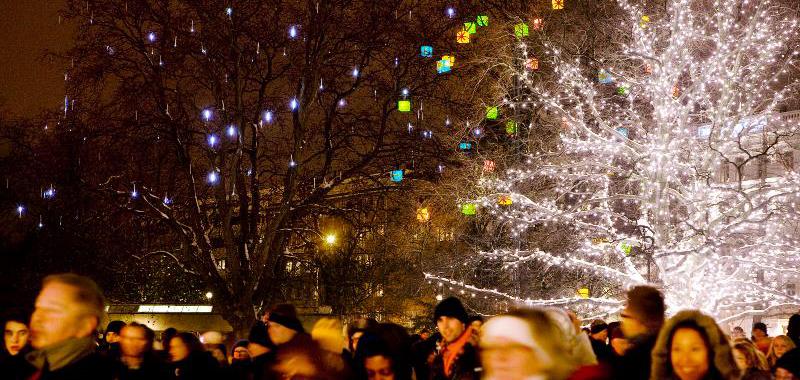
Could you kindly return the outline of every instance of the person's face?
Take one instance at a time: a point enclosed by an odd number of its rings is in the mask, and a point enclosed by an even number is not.
[[[753,329],[752,332],[753,337],[757,339],[762,339],[767,336],[766,335],[762,330],[758,329]]]
[[[742,351],[738,349],[734,349],[733,352],[733,356],[736,362],[738,367],[743,370],[747,370],[749,368],[749,364],[746,356]]]
[[[116,332],[107,332],[105,336],[105,339],[108,344],[117,343],[121,341],[121,331],[119,336]]]
[[[391,366],[391,360],[381,355],[366,358],[364,361],[364,366],[367,372],[368,380],[394,380],[395,376]]]
[[[783,339],[774,339],[772,345],[773,343],[773,349],[775,354],[777,358],[779,358],[789,350],[789,346],[785,340]]]
[[[462,322],[456,318],[445,316],[441,316],[437,321],[437,327],[445,341],[449,343],[454,341],[460,337],[465,330],[465,326],[463,322]]]
[[[482,364],[486,373],[489,378],[515,380],[520,380],[533,376],[542,374],[547,368],[541,366],[541,359],[537,358],[532,349],[522,345],[511,342],[495,342],[491,344],[482,346],[480,355]]]
[[[775,374],[775,380],[796,380],[797,378],[792,373],[785,369],[780,367],[776,369]]]
[[[233,359],[236,360],[249,360],[250,358],[249,352],[247,348],[245,347],[236,347],[233,352]]]
[[[5,323],[4,334],[4,340],[6,349],[12,356],[17,355],[22,348],[27,344],[29,335],[29,328],[23,323],[15,321],[9,321]]]
[[[69,285],[56,282],[50,282],[40,292],[35,303],[35,308],[31,318],[30,330],[31,334],[31,343],[34,348],[38,349],[56,344],[71,338],[86,337],[93,333],[98,323],[97,318],[87,313],[85,309],[74,300],[76,289]]]
[[[227,363],[227,359],[224,352],[220,349],[215,347],[210,350],[209,351],[216,360],[220,363]]]
[[[169,349],[170,357],[173,362],[177,362],[182,360],[189,356],[189,348],[179,337],[175,337],[170,340]]]
[[[479,321],[474,321],[469,324],[471,337],[470,338],[470,342],[473,346],[477,347],[479,343],[480,339],[480,335],[481,329],[483,322]]]
[[[607,330],[603,330],[597,333],[593,334],[592,333],[592,338],[597,341],[605,342],[607,339],[608,335],[608,331]]]
[[[350,338],[351,348],[352,352],[355,352],[357,348],[359,340],[363,335],[364,333],[360,331],[353,333]]]
[[[610,341],[611,346],[616,354],[620,356],[623,356],[629,348],[630,344],[628,340],[624,338],[615,338]]]
[[[739,339],[743,338],[746,338],[743,330],[738,329],[734,329],[731,334],[732,341],[733,340]]]
[[[132,327],[126,326],[121,330],[119,344],[120,342],[120,350],[123,356],[130,357],[142,357],[146,351],[148,342],[145,334],[145,330],[139,327]]]
[[[681,328],[674,332],[670,352],[670,358],[673,369],[680,380],[698,380],[704,378],[709,371],[709,353],[700,333],[693,329],[685,328]]]
[[[622,330],[625,337],[629,339],[644,334],[648,331],[647,327],[626,307],[620,314],[620,326]]]
[[[288,328],[275,322],[268,322],[268,334],[272,342],[276,345],[280,345],[288,342],[296,335],[296,331]]]

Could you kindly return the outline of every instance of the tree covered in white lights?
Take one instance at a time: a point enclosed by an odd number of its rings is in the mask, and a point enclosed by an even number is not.
[[[567,284],[554,294],[542,297],[525,294],[523,283],[512,293],[475,286],[432,271],[428,279],[477,294],[531,304],[572,306],[594,317],[620,309],[619,297],[627,286],[651,282],[663,288],[670,311],[696,307],[723,319],[800,303],[800,299],[789,288],[800,280],[800,243],[796,236],[800,182],[794,163],[799,119],[790,110],[797,95],[797,13],[782,2],[723,0],[711,1],[675,0],[653,7],[619,1],[619,20],[606,19],[611,42],[593,57],[573,54],[568,47],[549,38],[544,32],[513,40],[513,57],[500,64],[507,73],[500,82],[500,113],[535,137],[538,130],[558,130],[560,136],[550,144],[532,144],[522,159],[497,175],[482,177],[477,187],[479,196],[461,201],[477,203],[479,217],[494,218],[509,243],[480,251],[478,256],[502,260],[504,269],[512,272],[531,263],[584,274],[593,284]],[[538,58],[539,68],[524,64]]]

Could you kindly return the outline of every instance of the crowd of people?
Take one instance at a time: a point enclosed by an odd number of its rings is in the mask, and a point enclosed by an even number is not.
[[[360,318],[344,328],[337,319],[322,318],[307,332],[291,304],[276,305],[253,325],[247,337],[226,348],[221,333],[209,332],[202,335],[166,329],[157,341],[155,332],[142,323],[111,321],[99,342],[96,333],[106,311],[102,292],[91,279],[72,274],[46,276],[30,316],[7,309],[4,324],[4,348],[0,362],[0,378],[37,380],[108,379],[194,379],[271,380],[275,379],[314,380],[425,380],[569,380],[640,379],[719,380],[800,379],[800,314],[792,315],[785,335],[769,337],[766,324],[755,323],[749,339],[740,326],[726,334],[712,317],[695,310],[680,311],[667,320],[663,296],[655,287],[637,285],[628,291],[626,302],[617,322],[594,321],[585,328],[572,312],[554,308],[521,308],[485,320],[479,316],[470,316],[460,300],[452,297],[442,300],[433,310],[436,333],[425,331],[412,335],[401,325]]]

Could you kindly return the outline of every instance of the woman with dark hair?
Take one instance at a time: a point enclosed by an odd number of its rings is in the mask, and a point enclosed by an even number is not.
[[[412,372],[411,338],[403,327],[395,324],[387,323],[381,323],[374,328],[366,331],[360,340],[355,355],[359,378],[369,380],[412,380]]]
[[[25,360],[25,355],[31,351],[28,322],[29,318],[28,314],[20,310],[11,310],[7,312],[2,321],[4,329],[4,341],[3,348],[0,352],[0,373],[4,378],[15,379],[23,379],[33,372],[34,368]]]
[[[712,318],[698,311],[689,310],[680,312],[667,321],[660,332],[652,354],[652,367],[650,379],[657,380],[671,379],[688,380],[739,380],[742,374],[734,359],[731,347],[725,335]]]
[[[219,365],[212,355],[204,350],[204,347],[196,335],[186,332],[182,332],[173,337],[170,341],[169,346],[169,351],[174,373],[175,379],[198,380],[207,380],[218,379],[220,372]]]

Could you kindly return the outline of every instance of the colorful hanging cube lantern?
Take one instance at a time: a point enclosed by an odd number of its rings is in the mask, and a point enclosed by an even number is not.
[[[473,203],[466,203],[461,206],[461,210],[462,214],[470,216],[473,216],[477,214],[477,205]]]
[[[422,207],[417,209],[416,216],[417,220],[421,223],[425,223],[429,221],[430,219],[430,212],[428,208],[426,207]]]
[[[401,112],[410,112],[411,110],[411,101],[409,100],[399,100],[398,103],[398,111]]]
[[[632,245],[628,243],[624,242],[621,242],[618,247],[619,250],[627,256],[631,256],[630,255],[632,251]]]
[[[650,17],[647,15],[643,15],[640,20],[639,25],[642,29],[647,28],[648,25],[651,21]]]
[[[451,66],[450,66],[448,61],[444,60],[441,60],[437,61],[437,73],[440,74],[447,73],[451,71]]]
[[[590,297],[590,292],[588,288],[580,288],[578,291],[578,296],[583,299],[589,299]]]
[[[447,55],[446,55],[442,57],[442,60],[445,61],[448,66],[452,68],[455,64],[455,56]]]
[[[461,30],[456,33],[456,39],[457,43],[466,44],[466,43],[470,43],[470,35],[467,31]]]
[[[514,28],[515,32],[515,36],[518,38],[529,36],[529,28],[527,24],[525,23],[518,23],[520,24],[516,24]]]
[[[539,31],[543,29],[543,19],[541,18],[534,18],[532,22],[532,26],[533,30]]]
[[[477,32],[477,23],[473,22],[466,22],[462,25],[464,25],[463,30],[467,32],[469,34],[473,34]]]
[[[555,10],[560,10],[564,9],[564,4],[565,0],[552,0],[552,9]]]
[[[672,90],[672,94],[673,98],[678,98],[680,95],[680,88],[677,86],[679,85],[674,85]]]
[[[402,170],[394,170],[390,172],[391,181],[396,182],[401,182],[403,179],[404,175],[404,171]]]
[[[653,72],[653,66],[649,63],[645,63],[644,68],[644,73],[647,75],[651,75]]]
[[[617,88],[616,92],[618,95],[625,96],[629,95],[630,91],[629,85],[623,84]]]
[[[503,206],[509,206],[513,204],[512,196],[508,195],[500,195],[498,198],[498,205]]]
[[[506,122],[506,126],[505,130],[508,135],[513,135],[517,133],[517,124],[514,120],[510,120]]]
[[[472,143],[468,142],[460,142],[459,145],[459,150],[464,151],[468,151],[472,149]]]
[[[495,162],[491,160],[484,160],[484,164],[483,169],[484,172],[490,172],[488,173],[494,172],[495,168]]]
[[[424,57],[428,58],[433,56],[433,47],[431,46],[425,45],[420,47],[420,54],[423,58]]]
[[[498,118],[499,114],[499,110],[497,106],[489,106],[487,107],[486,108],[486,119],[491,120],[495,120]]]
[[[628,138],[629,132],[628,128],[624,127],[618,127],[617,129],[616,127],[616,132],[622,136],[626,138]]]
[[[483,27],[488,26],[489,24],[489,19],[487,15],[478,15],[476,18],[477,25]]]
[[[530,70],[531,71],[535,71],[539,69],[539,60],[536,58],[528,58],[526,61],[526,69]]]
[[[613,78],[609,72],[604,69],[600,69],[598,72],[598,79],[599,83],[604,84],[609,84],[613,82]]]
[[[596,237],[591,240],[592,245],[597,245],[604,244],[609,242],[609,239],[605,237]]]

